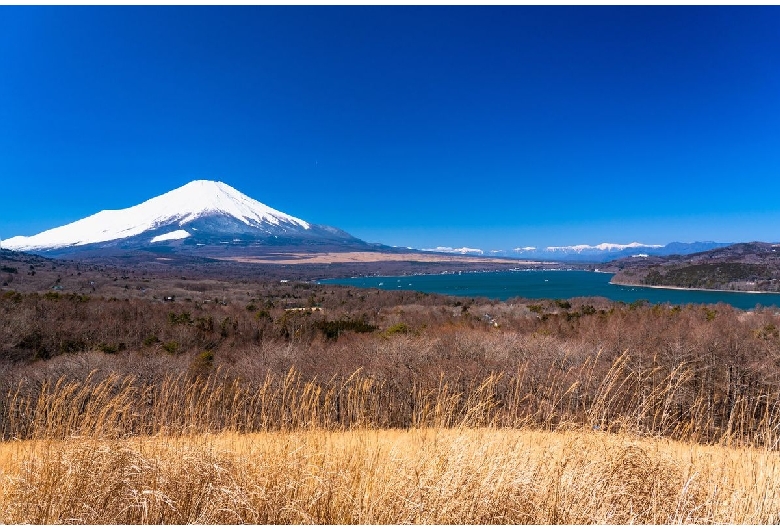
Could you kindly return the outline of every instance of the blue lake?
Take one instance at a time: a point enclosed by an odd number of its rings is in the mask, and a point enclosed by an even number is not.
[[[604,297],[616,301],[631,302],[642,299],[655,303],[687,304],[692,303],[712,304],[723,302],[741,309],[753,309],[756,305],[780,307],[780,294],[760,294],[695,290],[660,289],[614,285],[610,284],[611,274],[582,271],[503,271],[499,272],[474,272],[458,274],[445,274],[392,277],[368,277],[320,280],[319,284],[336,284],[367,288],[377,288],[391,290],[408,290],[468,297],[484,297],[503,300],[514,297],[522,297],[532,299],[566,299],[576,297]]]

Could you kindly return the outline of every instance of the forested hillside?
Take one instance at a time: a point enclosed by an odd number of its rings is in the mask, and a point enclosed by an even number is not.
[[[765,243],[745,243],[685,256],[653,257],[635,257],[618,260],[609,264],[604,270],[616,272],[612,282],[627,285],[662,286],[703,289],[720,289],[724,290],[776,292],[780,291],[780,245]]]

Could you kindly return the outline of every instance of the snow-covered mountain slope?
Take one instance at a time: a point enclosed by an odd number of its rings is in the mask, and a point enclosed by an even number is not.
[[[119,210],[105,210],[75,222],[28,237],[18,236],[3,241],[2,246],[8,249],[26,251],[47,251],[88,246],[94,248],[124,246],[141,247],[147,245],[186,241],[191,244],[247,242],[267,238],[292,238],[360,241],[342,231],[331,227],[312,224],[274,209],[221,182],[198,180],[132,207]]]

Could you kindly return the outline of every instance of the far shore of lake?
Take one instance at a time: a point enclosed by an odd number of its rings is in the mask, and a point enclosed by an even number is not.
[[[694,288],[690,288],[674,286],[656,286],[636,284],[622,283],[610,281],[609,283],[612,285],[627,287],[633,287],[657,289],[692,291],[717,292],[754,294],[780,294],[778,291],[754,291],[740,290],[718,289]]]

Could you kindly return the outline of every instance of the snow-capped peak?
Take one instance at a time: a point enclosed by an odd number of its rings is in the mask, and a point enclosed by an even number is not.
[[[143,203],[133,208],[146,208],[150,214],[157,214],[158,211],[169,212],[175,211],[183,216],[179,223],[182,225],[207,213],[220,213],[229,215],[249,225],[265,222],[275,225],[282,223],[295,224],[307,230],[310,226],[308,222],[288,215],[251,198],[225,183],[205,180],[197,180]]]
[[[269,207],[245,195],[225,183],[205,180],[196,180],[135,206],[119,210],[104,210],[81,220],[28,237],[18,236],[3,241],[3,247],[14,250],[31,250],[59,248],[111,241],[131,237],[172,224],[180,227],[203,216],[215,214],[231,217],[249,226],[258,227],[263,225],[286,226],[296,229],[310,230],[309,223]]]

